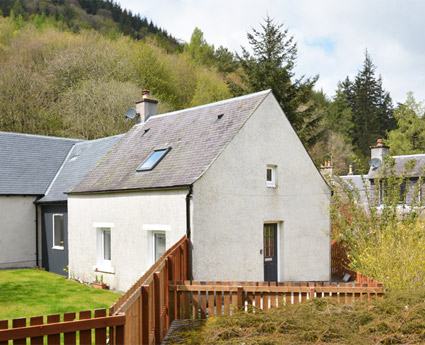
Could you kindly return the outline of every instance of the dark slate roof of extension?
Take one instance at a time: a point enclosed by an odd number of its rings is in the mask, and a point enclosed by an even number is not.
[[[271,91],[267,90],[253,94],[202,106],[151,117],[143,124],[135,125],[101,162],[72,189],[69,193],[83,193],[130,190],[177,187],[190,185],[202,175],[232,139],[252,113]],[[140,164],[156,149],[168,148],[172,148],[152,171],[135,172]],[[219,120],[218,115],[224,114]]]
[[[425,154],[416,154],[412,155],[391,156],[395,161],[394,171],[396,175],[402,175],[406,170],[405,165],[410,161],[414,160],[415,162],[414,167],[412,171],[409,175],[412,177],[419,177],[425,175],[424,171],[425,167]],[[368,179],[374,179],[379,177],[382,172],[382,165],[377,169],[369,169]]]
[[[35,135],[1,132],[0,133],[0,195],[43,195],[52,180],[62,164],[73,144],[77,143],[80,140]]]
[[[124,134],[99,139],[81,142],[75,144],[47,190],[46,195],[38,201],[41,203],[62,202],[67,200],[67,194],[64,193],[71,188],[83,178],[101,159],[113,146],[117,144],[124,135]]]

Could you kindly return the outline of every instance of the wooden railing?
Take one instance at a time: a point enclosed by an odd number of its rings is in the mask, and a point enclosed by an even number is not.
[[[267,310],[285,304],[296,304],[305,302],[313,297],[318,298],[329,297],[339,303],[350,304],[357,300],[368,300],[384,296],[384,290],[381,284],[330,283],[324,282],[289,282],[281,283],[251,282],[213,282],[179,281],[169,283],[170,295],[174,301],[173,311],[175,319],[204,319],[211,316],[230,315],[237,310],[249,311],[252,307]]]
[[[125,336],[125,344],[160,344],[165,335],[174,316],[174,310],[169,311],[169,305],[174,305],[174,300],[169,301],[169,281],[181,280],[185,280],[189,278],[189,241],[185,235],[181,240],[163,254],[159,260],[128,290],[122,296],[110,309],[110,313],[114,315],[124,314],[126,318]]]
[[[93,340],[96,345],[114,344],[119,345],[124,344],[124,333],[125,315],[107,316],[106,309],[99,309],[94,311],[94,319],[91,311],[79,311],[77,321],[75,312],[68,313],[64,313],[62,320],[60,314],[48,315],[45,321],[43,316],[30,317],[28,326],[26,318],[12,319],[12,328],[8,328],[9,324],[8,320],[0,320],[0,345],[7,345],[9,340],[13,340],[14,345],[26,345],[29,338],[32,345],[55,344],[61,344],[61,335],[63,334],[63,343],[69,345],[73,344],[88,345],[92,345]],[[106,335],[109,327],[109,342]],[[94,328],[94,339],[92,339],[92,331]]]

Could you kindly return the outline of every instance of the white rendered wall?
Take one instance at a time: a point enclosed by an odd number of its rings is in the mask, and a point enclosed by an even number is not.
[[[33,196],[0,196],[0,268],[35,267],[36,263],[36,230],[35,217],[36,208],[33,203],[35,199]]]
[[[278,277],[280,281],[322,281],[330,279],[330,223],[329,214],[330,190],[319,173],[275,100],[274,96],[270,94],[247,121],[231,142],[201,178],[193,186],[193,276],[195,280],[262,281],[264,277],[263,254],[259,253],[263,246],[263,223],[276,221],[279,225],[279,247]],[[277,166],[277,188],[267,188],[266,183],[266,167],[269,163]]]
[[[168,191],[159,191],[86,195],[68,195],[68,223],[69,263],[71,276],[81,279],[86,282],[93,282],[95,275],[103,275],[104,280],[112,289],[125,291],[140,277],[151,264],[150,257],[152,253],[148,253],[149,245],[147,241],[150,229],[166,229],[166,245],[167,249],[180,239],[186,232],[186,205],[185,198],[188,190],[172,190]],[[96,232],[95,224],[113,224],[111,231],[111,259],[115,274],[100,272],[96,273],[92,268],[97,265]]]

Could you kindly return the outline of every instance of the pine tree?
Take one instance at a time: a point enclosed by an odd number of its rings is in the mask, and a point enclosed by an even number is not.
[[[416,154],[425,152],[425,102],[416,102],[416,101],[412,92],[408,92],[406,103],[400,104],[394,112],[394,117],[396,118],[398,125],[398,129],[388,132],[388,139],[387,143],[390,147],[391,154],[395,155],[412,154]]]
[[[377,77],[375,75],[376,68],[367,50],[365,53],[365,59],[362,70],[358,72],[353,82],[347,77],[342,84],[342,90],[351,108],[353,125],[351,138],[353,146],[357,149],[359,155],[365,158],[369,156],[369,146],[375,143],[378,138],[385,137],[387,132],[396,128],[396,122],[393,116],[393,109],[391,97],[388,92],[383,89],[381,76]]]
[[[283,24],[275,24],[272,18],[267,17],[264,24],[261,24],[261,32],[253,29],[253,33],[247,33],[248,40],[253,52],[252,56],[246,48],[242,47],[242,56],[236,55],[243,69],[242,79],[246,87],[246,93],[270,89],[283,109],[285,114],[305,145],[310,147],[318,138],[316,131],[320,118],[315,111],[315,104],[312,98],[312,89],[318,77],[304,79],[304,76],[296,80],[294,70],[297,57],[297,46],[293,36],[288,37],[288,29],[283,29]]]

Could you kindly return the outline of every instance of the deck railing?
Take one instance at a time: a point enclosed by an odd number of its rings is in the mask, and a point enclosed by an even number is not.
[[[303,282],[268,283],[264,282],[215,282],[179,281],[169,283],[170,295],[173,295],[174,306],[169,308],[174,310],[174,319],[204,319],[211,316],[230,315],[237,310],[249,311],[252,307],[267,310],[281,305],[302,303],[314,298],[322,298],[329,297],[339,303],[350,304],[358,300],[365,300],[369,301],[373,298],[383,297],[385,291],[381,284],[377,283],[362,284],[352,283]]]

